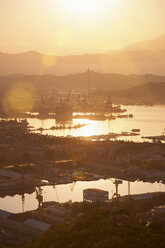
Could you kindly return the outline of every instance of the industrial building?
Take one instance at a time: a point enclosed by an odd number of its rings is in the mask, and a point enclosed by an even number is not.
[[[102,190],[98,189],[90,188],[92,189],[89,189],[83,190],[83,201],[86,202],[98,202],[96,201],[104,202],[108,202],[109,196],[109,192],[107,191]]]
[[[10,212],[6,211],[0,209],[0,224],[5,228],[15,231],[19,232],[20,234],[28,236],[30,238],[37,238],[39,237],[46,231],[51,227],[51,225],[44,222],[39,221],[31,218],[27,218],[23,216],[23,218]]]
[[[71,211],[67,209],[60,206],[55,205],[50,207],[45,208],[45,217],[48,221],[52,221],[51,220],[55,222],[62,222],[70,215]]]
[[[34,219],[29,218],[31,219],[26,220],[23,225],[24,231],[26,233],[29,235],[34,237],[37,238],[43,234],[43,233],[49,229],[51,225]]]
[[[136,200],[144,200],[151,199],[155,196],[160,194],[161,193],[162,195],[162,192],[151,192],[149,193],[136,194],[132,195],[121,196],[119,199],[121,202],[125,200],[126,199],[130,198]]]
[[[10,170],[4,169],[0,169],[0,191],[10,191],[16,188],[20,188],[20,186],[23,187],[27,187],[32,185],[34,181],[33,177],[30,175],[23,175],[20,173],[15,172]]]

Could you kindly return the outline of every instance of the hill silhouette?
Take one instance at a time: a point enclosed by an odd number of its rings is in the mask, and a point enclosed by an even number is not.
[[[71,74],[62,76],[54,75],[14,75],[0,76],[0,90],[5,91],[18,84],[22,83],[31,86],[37,90],[46,91],[56,90],[63,89],[87,89],[88,83],[88,78],[87,71],[83,73]],[[160,76],[149,74],[141,75],[137,75],[131,74],[133,75],[111,74],[103,74],[92,71],[90,71],[90,87],[94,89],[103,90],[101,89],[110,90],[122,90],[127,89],[150,82],[165,82],[165,76]]]
[[[48,67],[43,62],[45,55],[37,52],[33,51],[17,54],[12,54],[0,53],[0,75],[20,73],[21,74],[54,74],[61,75],[79,73],[85,71],[89,68],[94,71],[98,71],[100,73],[112,73],[112,72],[124,74],[141,74],[150,73],[155,74],[164,75],[165,59],[165,34],[155,39],[138,43],[127,47],[123,49],[111,51],[106,53],[98,54],[86,54],[82,55],[62,56],[57,56],[52,57],[55,63]]]
[[[125,50],[165,50],[165,35],[162,35],[152,40],[149,40],[137,43],[126,47]]]
[[[113,96],[115,98],[120,98],[121,102],[125,99],[125,101],[135,103],[140,102],[145,103],[149,102],[155,104],[163,104],[165,103],[165,99],[164,95],[165,91],[165,82],[161,82],[157,83],[153,82],[149,82],[147,83],[133,87],[128,89],[122,90],[111,90],[109,94]]]

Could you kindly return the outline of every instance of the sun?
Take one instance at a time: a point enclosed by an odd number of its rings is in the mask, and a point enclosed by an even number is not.
[[[104,13],[106,12],[108,7],[112,6],[115,1],[116,0],[60,0],[60,4],[62,9],[64,10],[66,14],[70,14],[71,17],[74,18],[78,19],[83,21],[95,18],[103,17]]]

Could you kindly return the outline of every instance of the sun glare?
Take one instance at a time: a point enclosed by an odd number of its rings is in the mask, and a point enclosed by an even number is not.
[[[78,18],[81,20],[86,20],[86,19],[102,17],[105,11],[107,11],[107,9],[110,5],[111,7],[115,1],[113,0],[60,0],[60,4],[63,9],[65,9],[66,13],[68,13],[74,17]]]

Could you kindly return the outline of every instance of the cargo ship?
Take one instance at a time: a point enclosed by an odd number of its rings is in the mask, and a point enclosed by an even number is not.
[[[72,106],[71,106],[64,104],[60,105],[62,106],[57,106],[55,110],[56,116],[56,120],[72,120],[73,114],[73,110]]]

